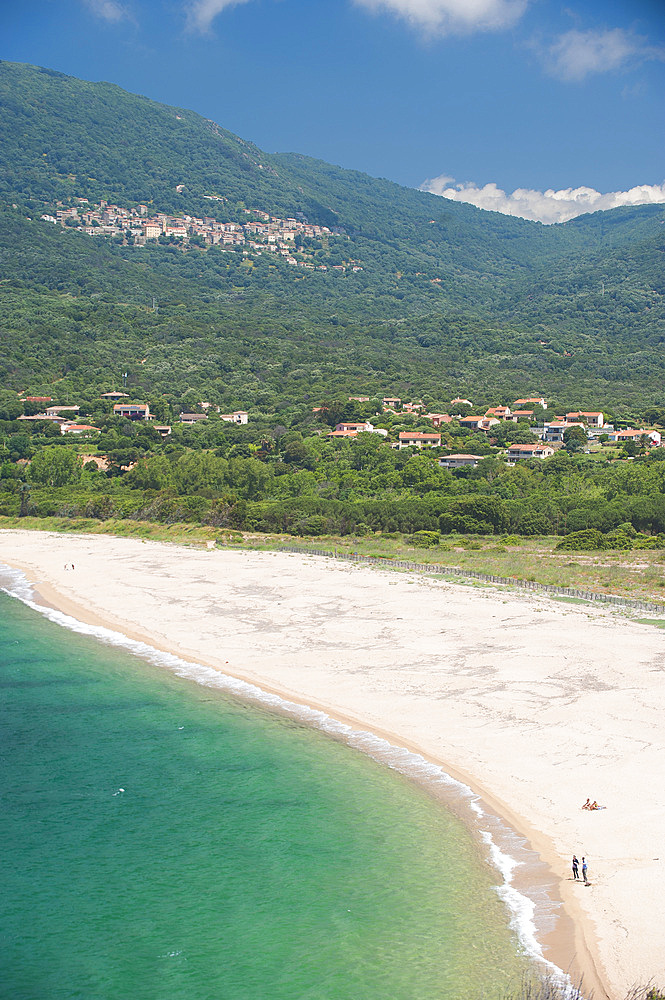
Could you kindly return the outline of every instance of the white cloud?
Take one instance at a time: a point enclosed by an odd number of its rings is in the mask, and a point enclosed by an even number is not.
[[[247,0],[192,0],[187,5],[187,23],[189,30],[204,34],[209,30],[215,17],[226,9],[249,1]]]
[[[450,185],[451,178],[443,175],[423,183],[421,189],[455,201],[470,203],[479,208],[549,224],[563,222],[586,213],[610,209],[626,205],[665,203],[665,182],[660,185],[639,185],[628,190],[603,194],[592,188],[585,187],[540,191],[529,189],[517,189],[509,195],[493,182],[480,187],[472,183]]]
[[[550,74],[566,81],[578,82],[595,73],[601,73],[619,69],[632,63],[655,59],[665,59],[665,49],[650,46],[647,39],[619,28],[596,31],[581,31],[574,29],[560,35],[544,54],[546,66]]]
[[[468,33],[476,31],[495,30],[510,26],[520,18],[527,6],[529,0],[355,0],[356,4],[369,10],[377,12],[386,11],[407,20],[412,26],[437,34]]]
[[[129,12],[125,6],[116,0],[84,0],[85,5],[95,16],[112,23],[127,19],[131,20]]]

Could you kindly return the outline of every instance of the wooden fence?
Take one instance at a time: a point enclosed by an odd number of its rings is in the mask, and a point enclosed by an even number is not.
[[[665,604],[602,593],[552,585],[511,577],[504,577],[462,568],[440,564],[428,564],[363,555],[352,552],[325,551],[325,550],[293,545],[281,545],[278,550],[298,554],[315,556],[379,566],[385,569],[404,569],[430,575],[463,577],[495,584],[513,586],[537,592],[541,592],[591,602],[601,602],[639,610],[665,614]]]

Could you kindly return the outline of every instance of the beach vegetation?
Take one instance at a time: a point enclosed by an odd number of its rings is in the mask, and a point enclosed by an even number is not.
[[[149,522],[134,517],[97,519],[93,516],[18,516],[18,512],[11,516],[0,516],[0,529],[16,527],[68,533],[83,531],[120,537],[137,537],[186,545],[253,548],[260,550],[279,550],[296,544],[300,549],[329,554],[372,556],[388,568],[393,563],[404,562],[430,566],[433,574],[445,574],[447,568],[454,568],[457,575],[449,577],[464,583],[464,570],[519,584],[524,581],[555,586],[661,602],[665,583],[661,551],[643,551],[637,559],[633,551],[582,553],[577,561],[571,563],[566,552],[557,552],[557,537],[525,538],[519,548],[499,546],[488,536],[457,536],[465,545],[444,537],[438,546],[419,548],[411,543],[408,535],[394,532],[392,538],[373,533],[364,536],[331,534],[298,537],[285,533],[258,533],[190,521]],[[575,602],[580,599],[560,597]]]
[[[419,531],[408,537],[411,544],[418,548],[428,548],[439,545],[440,537],[438,532],[430,531]]]
[[[605,534],[596,529],[585,529],[571,533],[563,538],[557,545],[557,551],[585,551],[647,549],[665,549],[665,533],[660,533],[654,536],[647,536],[639,534],[631,524],[629,532],[620,527]]]

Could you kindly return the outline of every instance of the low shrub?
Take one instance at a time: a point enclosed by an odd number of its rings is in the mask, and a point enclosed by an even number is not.
[[[605,547],[603,534],[598,529],[584,529],[579,531],[573,532],[562,539],[556,547],[556,551],[573,551],[600,550]]]
[[[556,547],[557,551],[611,550],[624,551],[634,549],[665,549],[665,535],[652,536],[640,534],[633,529],[634,535],[623,529],[627,526],[623,525],[606,534],[596,529],[585,529],[574,532],[564,537]]]
[[[638,536],[633,543],[632,549],[650,550],[665,549],[665,536],[661,535],[657,536]]]
[[[427,548],[439,545],[440,537],[438,532],[421,530],[416,532],[408,538],[409,542],[416,547]]]

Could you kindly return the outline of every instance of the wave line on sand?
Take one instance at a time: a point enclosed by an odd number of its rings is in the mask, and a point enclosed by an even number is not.
[[[448,774],[441,766],[410,750],[393,744],[369,731],[355,729],[320,710],[294,702],[206,665],[186,660],[104,626],[90,625],[35,600],[35,592],[23,572],[0,563],[0,590],[36,611],[54,623],[112,646],[123,649],[157,666],[165,668],[178,676],[287,714],[325,733],[343,740],[346,744],[411,779],[455,794],[467,804],[476,817],[480,836],[487,848],[490,860],[502,879],[496,891],[508,911],[510,924],[526,957],[544,967],[549,975],[567,992],[571,990],[570,976],[543,955],[536,922],[536,903],[513,885],[514,871],[522,862],[500,847],[494,833],[484,827],[490,825],[501,828],[501,821],[484,810],[479,796],[467,785]],[[503,826],[501,839],[510,839],[511,831]],[[540,900],[541,908],[548,909],[545,900]]]

